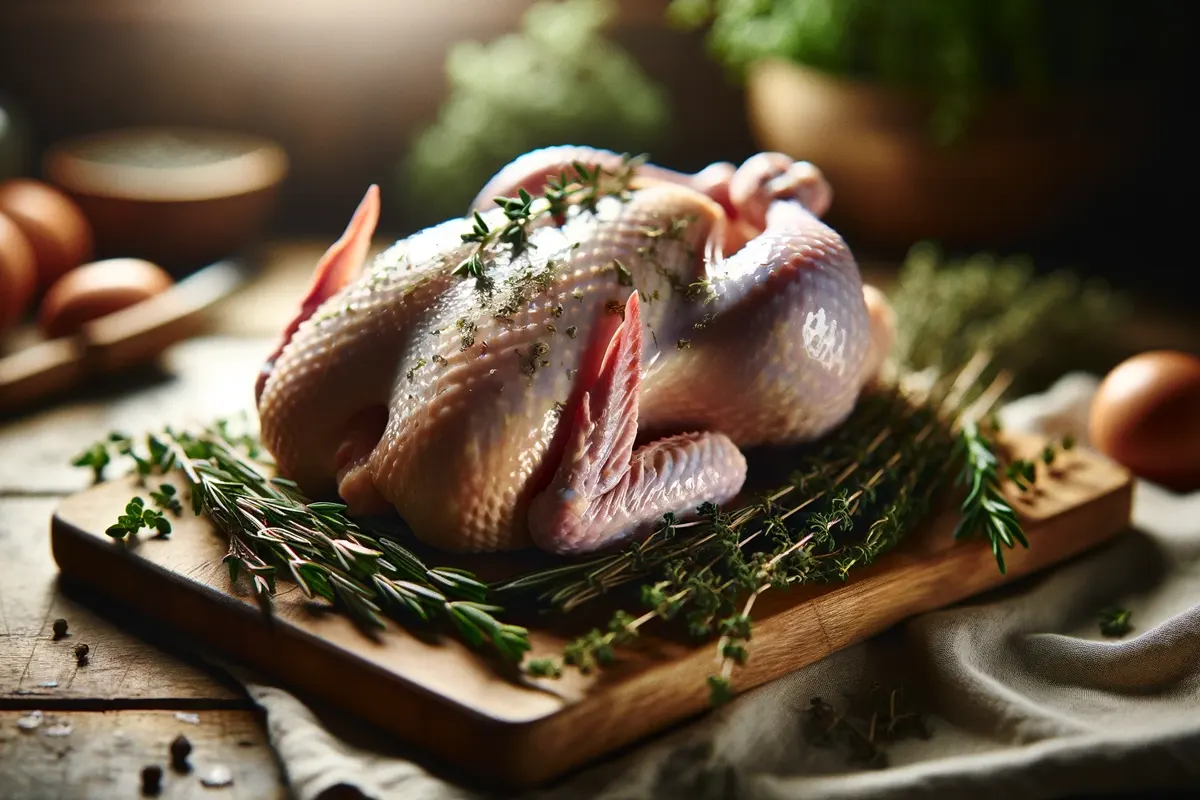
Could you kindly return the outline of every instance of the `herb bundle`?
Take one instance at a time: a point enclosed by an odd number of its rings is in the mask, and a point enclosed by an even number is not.
[[[502,609],[488,603],[488,587],[464,569],[428,567],[396,538],[381,531],[368,531],[344,515],[344,505],[307,501],[290,480],[266,475],[271,465],[250,433],[235,432],[229,421],[221,421],[197,433],[169,430],[147,435],[141,448],[129,437],[117,433],[87,450],[75,461],[76,465],[94,468],[98,479],[115,455],[132,457],[139,477],[180,472],[188,486],[192,513],[206,515],[230,541],[225,560],[232,582],[246,575],[259,599],[269,608],[269,597],[276,592],[276,575],[287,574],[309,598],[320,597],[344,611],[367,632],[385,627],[384,613],[409,626],[446,626],[473,647],[489,647],[507,660],[516,661],[530,648],[525,628],[503,623],[494,615]],[[119,539],[134,533],[142,526],[121,522],[108,529],[108,534]],[[175,495],[166,484],[157,493],[169,502]]]

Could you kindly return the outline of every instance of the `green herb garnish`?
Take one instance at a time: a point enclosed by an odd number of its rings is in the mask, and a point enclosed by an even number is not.
[[[106,529],[105,534],[115,539],[123,540],[144,528],[155,530],[159,536],[168,536],[171,531],[171,525],[162,512],[146,508],[144,499],[140,497],[134,497],[127,503],[124,514],[120,515],[116,523]]]
[[[1131,619],[1132,611],[1121,607],[1112,607],[1101,612],[1099,622],[1099,628],[1102,635],[1112,638],[1119,638],[1124,636],[1132,630]]]
[[[876,682],[865,692],[849,696],[844,708],[839,708],[820,697],[812,697],[804,722],[803,732],[807,741],[815,747],[842,749],[846,752],[851,762],[861,763],[874,768],[886,768],[888,761],[884,746],[908,738],[930,739],[932,735],[922,713],[910,710],[906,707],[903,689],[898,687],[887,691]]]
[[[497,197],[494,201],[502,210],[506,222],[501,227],[490,228],[478,210],[473,214],[471,231],[461,235],[462,242],[476,245],[470,255],[453,270],[453,274],[476,279],[476,289],[490,295],[494,285],[488,272],[498,248],[507,245],[509,257],[513,260],[533,244],[529,240],[531,226],[538,220],[550,216],[560,217],[572,203],[594,212],[600,199],[609,196],[627,199],[631,181],[637,166],[644,162],[645,156],[632,157],[624,153],[618,167],[611,171],[598,166],[591,167],[575,162],[570,173],[564,172],[557,178],[550,178],[541,195],[535,197],[523,188],[518,189],[518,197]],[[613,261],[624,285],[626,277],[632,285],[631,273],[618,262]],[[547,264],[548,272],[553,270],[552,264]]]
[[[152,501],[156,507],[165,511],[171,511],[177,515],[182,514],[182,506],[177,494],[176,488],[170,484],[162,484],[157,491],[152,491],[150,494]]]
[[[1018,543],[1028,549],[1029,543],[1022,530],[1016,514],[1003,493],[998,472],[999,461],[993,442],[983,434],[975,422],[967,420],[962,427],[958,441],[962,466],[959,476],[959,483],[968,487],[968,493],[961,506],[962,515],[953,535],[957,539],[977,534],[985,536],[990,542],[999,570],[1003,574],[1006,570],[1002,548],[1013,548]]]
[[[105,448],[119,447],[139,465],[147,465],[158,474],[180,471],[190,494],[191,511],[207,516],[230,541],[224,561],[234,582],[246,574],[260,599],[267,600],[276,590],[276,574],[285,573],[311,598],[321,597],[349,614],[365,631],[383,628],[385,613],[407,624],[447,627],[473,647],[490,648],[509,661],[518,661],[530,647],[525,628],[502,623],[495,615],[502,609],[491,602],[489,588],[465,570],[428,566],[388,531],[365,529],[344,515],[345,505],[308,501],[291,481],[266,475],[271,463],[262,456],[252,435],[235,433],[230,421],[221,421],[196,433],[167,430],[145,439],[144,450],[122,436],[98,444]],[[141,497],[134,497],[107,534],[122,539],[145,527],[169,534],[170,524],[161,513],[147,508]],[[169,505],[174,495],[164,487],[155,492]]]

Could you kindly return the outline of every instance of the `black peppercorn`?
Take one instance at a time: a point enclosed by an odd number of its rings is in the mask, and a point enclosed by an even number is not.
[[[67,619],[59,618],[54,621],[52,630],[54,640],[59,640],[67,636],[68,624]]]
[[[90,649],[86,643],[80,643],[74,649],[74,651],[78,667],[86,666],[88,662],[88,656]]]
[[[150,765],[143,768],[141,775],[142,781],[141,791],[144,796],[156,796],[160,793],[163,771],[161,767],[157,765]]]
[[[191,742],[184,735],[179,735],[172,742],[170,746],[170,752],[172,765],[175,770],[179,772],[186,772],[190,770],[187,760],[192,750]]]

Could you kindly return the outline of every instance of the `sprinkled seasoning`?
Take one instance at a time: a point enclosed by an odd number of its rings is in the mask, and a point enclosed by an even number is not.
[[[190,766],[188,762],[188,758],[192,751],[192,745],[185,735],[178,735],[171,743],[169,749],[170,756],[173,769],[178,772],[183,773],[190,771]]]
[[[162,768],[157,765],[148,765],[142,769],[141,776],[141,791],[144,796],[157,796],[161,791],[163,772]]]

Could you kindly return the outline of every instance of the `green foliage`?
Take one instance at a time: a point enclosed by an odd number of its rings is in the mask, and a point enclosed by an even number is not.
[[[610,0],[538,0],[526,11],[521,30],[488,43],[466,42],[455,45],[446,60],[449,93],[436,122],[417,138],[405,167],[404,185],[415,214],[430,221],[463,214],[472,197],[499,168],[522,153],[544,146],[571,143],[628,152],[642,152],[656,145],[668,122],[667,101],[661,90],[645,76],[634,59],[603,36],[603,29],[615,17],[616,5]]]
[[[859,0],[672,0],[668,15],[679,24],[692,27],[710,23],[709,42],[712,54],[738,74],[761,59],[786,59],[834,74],[925,91],[937,101],[930,125],[936,139],[947,143],[962,133],[979,90],[1004,86],[1036,93],[1055,86],[1151,76],[1171,66],[1187,44],[1179,33],[1181,4],[1155,0],[1134,6],[1113,0]]]
[[[1102,635],[1111,638],[1120,638],[1129,633],[1132,629],[1131,619],[1132,613],[1127,609],[1119,607],[1111,607],[1100,613],[1099,628]]]
[[[1030,259],[977,254],[964,258],[947,258],[936,246],[922,242],[911,249],[895,284],[888,293],[899,323],[893,356],[905,370],[944,373],[965,363],[979,352],[990,352],[994,364],[1007,370],[1015,377],[1011,392],[1018,394],[1043,388],[1040,382],[1056,377],[1088,356],[1101,355],[1130,312],[1126,299],[1099,280],[1084,280],[1068,270],[1039,275]]]
[[[114,539],[123,540],[144,528],[156,531],[158,535],[164,537],[170,534],[171,530],[170,523],[161,512],[146,508],[144,499],[140,497],[134,497],[127,503],[124,513],[119,516],[117,522],[106,529],[105,533]]]
[[[960,449],[958,457],[962,464],[957,483],[966,488],[967,494],[961,506],[962,514],[954,532],[954,538],[959,539],[978,534],[988,538],[999,570],[1003,575],[1006,571],[1002,548],[1013,549],[1017,543],[1028,549],[1029,543],[1021,528],[1020,521],[1001,489],[1000,465],[994,444],[973,421],[968,421],[962,426],[958,442]],[[1021,480],[1034,481],[1034,475],[1031,463],[1028,470],[1017,472]]]

